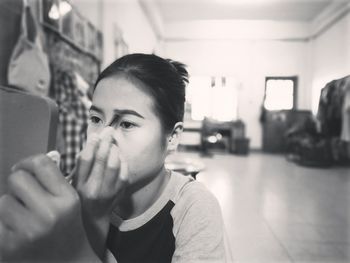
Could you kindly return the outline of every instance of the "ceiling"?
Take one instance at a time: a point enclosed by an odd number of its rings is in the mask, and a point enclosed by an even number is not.
[[[344,2],[349,0],[154,0],[160,13],[162,20],[166,23],[185,21],[202,20],[263,20],[286,21],[311,21],[329,5],[333,2]]]

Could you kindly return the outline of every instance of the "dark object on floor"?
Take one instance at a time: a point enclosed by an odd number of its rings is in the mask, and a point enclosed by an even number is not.
[[[328,167],[333,164],[333,160],[331,152],[331,147],[330,140],[325,138],[317,132],[316,123],[312,116],[310,116],[301,121],[297,122],[287,131],[285,135],[286,141],[287,159],[295,162],[299,164],[304,166],[317,167]]]
[[[215,120],[208,118],[204,118],[201,133],[201,155],[207,157],[212,156],[213,152],[218,152],[231,153],[241,155],[247,155],[249,152],[249,139],[245,137],[245,125],[242,120],[232,121],[228,121],[224,122]]]
[[[329,140],[325,139],[315,140],[310,138],[310,139],[306,138],[300,145],[299,154],[300,158],[298,161],[299,164],[304,166],[319,167],[329,167],[333,164],[333,160],[331,152],[331,148]]]
[[[296,132],[298,133],[304,131],[300,131],[300,126],[303,126],[306,119],[312,117],[311,111],[299,110],[282,110],[278,111],[265,111],[265,120],[262,124],[262,138],[262,147],[264,152],[273,153],[283,153],[288,152],[288,147],[286,137],[286,135],[292,132]]]
[[[233,139],[231,145],[231,149],[230,149],[232,153],[239,155],[248,155],[249,153],[249,149],[250,139],[248,138],[236,138],[238,139]]]

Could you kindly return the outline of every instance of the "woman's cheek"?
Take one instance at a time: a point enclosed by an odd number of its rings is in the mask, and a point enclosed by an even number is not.
[[[142,162],[142,156],[145,148],[145,144],[146,140],[142,138],[142,135],[137,135],[133,136],[129,134],[127,134],[123,136],[119,136],[119,138],[116,138],[120,152],[123,156],[129,165],[130,166],[129,168],[135,167],[135,165],[141,162]]]
[[[125,140],[119,144],[121,153],[124,157],[128,163],[129,169],[131,176],[138,177],[148,174],[158,170],[164,161],[161,160],[163,155],[161,151],[162,150],[161,146],[160,141],[157,136],[153,137],[148,132],[147,135],[139,134],[132,139]]]

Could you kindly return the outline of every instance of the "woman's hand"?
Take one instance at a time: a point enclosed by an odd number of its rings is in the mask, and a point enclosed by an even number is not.
[[[70,184],[68,184],[58,169],[54,162],[44,155],[40,155],[23,160],[16,165],[8,179],[8,193],[0,197],[0,260],[20,262],[27,262],[32,261],[47,262],[51,261],[62,262],[78,261],[95,262],[99,260],[90,246],[83,225],[81,214],[81,208],[78,194]]]
[[[112,134],[115,129],[108,127],[99,135],[91,135],[80,155],[78,165],[73,180],[73,184],[76,188],[79,194],[83,210],[83,221],[91,244],[97,254],[101,257],[103,257],[109,226],[110,215],[118,200],[122,195],[128,182],[128,168],[126,162],[119,152],[118,148],[113,140]]]

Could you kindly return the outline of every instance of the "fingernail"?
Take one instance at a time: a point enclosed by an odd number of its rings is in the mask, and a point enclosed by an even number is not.
[[[13,165],[10,170],[12,171],[10,172],[12,172],[16,171],[17,167],[17,165]]]
[[[46,154],[53,162],[55,162],[58,167],[59,167],[60,163],[60,153],[57,151],[51,151]]]
[[[113,129],[109,131],[108,132],[105,137],[105,139],[109,142],[107,143],[115,144],[116,141],[115,140],[114,135],[113,137],[114,129]]]
[[[119,155],[119,151],[117,147],[114,145],[112,145],[110,149],[109,155],[107,163],[107,166],[111,168],[118,168],[120,165]]]

